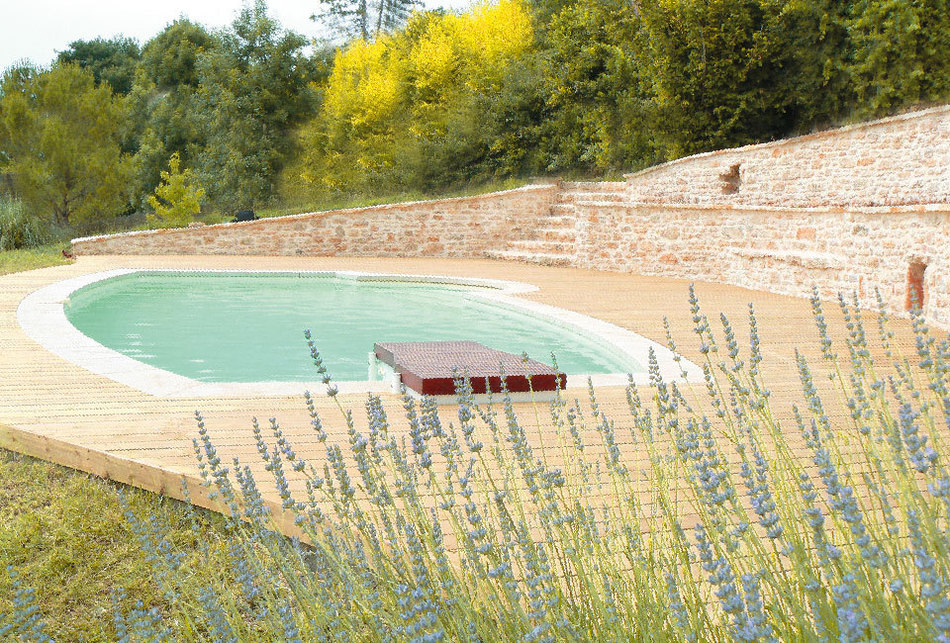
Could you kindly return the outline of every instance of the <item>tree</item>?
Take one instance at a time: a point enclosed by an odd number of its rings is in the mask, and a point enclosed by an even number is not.
[[[197,184],[193,171],[189,169],[181,171],[179,155],[175,152],[169,160],[169,170],[161,172],[162,183],[157,187],[154,194],[148,198],[148,202],[155,211],[155,216],[149,215],[147,220],[151,224],[157,224],[163,227],[183,227],[192,221],[194,215],[200,212],[201,202],[205,194],[204,188]]]
[[[849,23],[853,0],[783,0],[781,10],[777,18],[775,33],[780,43],[778,50],[783,83],[776,86],[776,91],[783,91],[793,99],[788,106],[788,116],[795,130],[806,131],[816,124],[823,125],[841,118],[853,108],[855,99],[849,68],[853,53],[849,33]]]
[[[0,84],[0,148],[5,152],[0,158],[0,171],[12,174],[15,193],[34,214],[65,225],[114,217],[124,209],[128,201],[129,158],[120,149],[121,125],[125,116],[122,103],[103,85],[97,87],[92,73],[73,64],[56,64],[48,71],[16,71],[5,74]]]
[[[780,27],[781,3],[764,0],[659,0],[642,6],[650,75],[653,79],[655,114],[654,126],[667,157],[673,157],[770,139],[786,134],[796,126],[793,108],[798,98],[787,90],[788,77],[784,70],[785,55]]]
[[[213,51],[219,44],[218,39],[199,25],[182,18],[169,25],[144,46],[141,62],[129,100],[130,112],[130,127],[135,145],[134,171],[137,202],[154,192],[160,181],[160,175],[171,154],[177,154],[183,167],[192,167],[195,158],[207,141],[201,126],[200,109],[197,93],[199,85],[199,59]]]
[[[58,63],[74,63],[92,72],[97,84],[108,83],[113,92],[124,95],[130,92],[134,81],[135,71],[141,56],[138,44],[134,39],[118,36],[112,39],[97,38],[89,41],[78,40],[71,43],[67,49],[58,54]]]
[[[346,39],[354,37],[369,40],[383,33],[389,33],[405,24],[411,13],[422,4],[416,0],[320,0],[321,10],[310,18],[329,27],[336,36]]]
[[[167,26],[157,35],[147,42],[142,51],[141,68],[147,78],[163,91],[186,87],[197,88],[199,83],[198,70],[198,60],[203,54],[212,50],[218,45],[218,39],[199,24],[193,23],[184,17],[176,20]]]
[[[463,15],[432,12],[414,14],[404,30],[369,41],[356,39],[338,53],[324,93],[321,114],[301,129],[304,151],[296,171],[316,191],[344,191],[391,192],[399,189],[430,190],[492,175],[499,166],[510,168],[534,167],[532,155],[512,154],[499,142],[528,143],[517,136],[529,132],[533,121],[534,95],[522,100],[517,92],[532,85],[536,76],[529,59],[533,40],[530,16],[518,0],[504,0],[482,5]]]
[[[205,144],[195,157],[195,165],[209,189],[209,198],[218,206],[230,210],[250,208],[269,199],[273,192],[277,175],[294,150],[294,126],[313,113],[314,95],[309,83],[316,75],[315,67],[301,52],[307,41],[298,34],[282,30],[277,22],[269,17],[263,0],[257,0],[253,6],[245,6],[229,31],[222,35],[220,46],[200,57],[198,70],[200,84],[196,98],[199,131],[204,138]]]
[[[651,97],[641,42],[641,21],[635,6],[628,0],[578,0],[562,9],[550,19],[543,32],[545,51],[544,93],[549,113],[544,125],[546,154],[550,169],[562,171],[574,169],[618,171],[650,165],[656,160],[648,119]]]
[[[913,2],[898,0],[862,0],[855,3],[853,17],[849,25],[854,51],[854,59],[851,70],[861,116],[876,116],[890,113],[905,105],[944,98],[950,94],[950,2],[946,0],[917,0]]]

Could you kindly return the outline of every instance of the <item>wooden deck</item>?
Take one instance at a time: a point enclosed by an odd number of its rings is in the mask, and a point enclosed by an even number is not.
[[[197,504],[213,506],[201,492],[192,442],[197,433],[194,412],[199,409],[223,461],[238,457],[244,463],[260,462],[251,430],[251,418],[276,418],[299,454],[321,456],[324,448],[315,440],[302,396],[163,399],[152,396],[79,368],[49,352],[28,338],[17,322],[16,309],[22,299],[35,290],[67,278],[121,267],[219,269],[354,270],[416,274],[437,274],[522,281],[539,286],[539,291],[521,296],[606,320],[664,344],[663,316],[667,314],[680,351],[690,359],[700,360],[687,299],[687,282],[670,279],[483,260],[244,257],[121,257],[81,257],[75,264],[0,276],[0,446],[174,497],[182,497],[181,482],[185,479]],[[734,322],[740,342],[748,341],[747,305],[754,302],[762,342],[764,379],[772,392],[773,409],[786,418],[792,403],[802,400],[793,351],[798,347],[810,357],[817,357],[817,336],[807,301],[721,285],[697,284],[696,291],[714,327],[721,311]],[[331,441],[346,444],[346,426],[334,401],[320,396],[316,403]],[[621,386],[599,390],[600,410],[617,419],[628,417],[626,400]],[[396,395],[382,395],[395,430],[406,429],[403,411]],[[366,425],[362,413],[365,394],[341,395],[343,406],[353,409],[358,423]],[[908,323],[896,322],[898,341],[910,352]],[[585,400],[586,390],[568,389],[565,395]],[[638,458],[635,447],[628,443],[624,457]],[[521,417],[534,422],[535,412],[522,408]],[[552,429],[543,425],[530,435],[543,435]],[[837,307],[827,304],[830,319]]]

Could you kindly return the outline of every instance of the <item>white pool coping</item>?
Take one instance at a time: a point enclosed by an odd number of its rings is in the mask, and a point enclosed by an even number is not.
[[[650,347],[655,351],[661,376],[668,381],[682,381],[681,371],[686,371],[686,381],[698,382],[703,380],[702,369],[682,357],[678,364],[672,352],[666,347],[633,332],[583,314],[512,296],[538,290],[535,286],[521,282],[436,275],[410,275],[348,271],[315,271],[237,270],[113,269],[64,280],[34,291],[22,300],[17,309],[17,320],[26,334],[44,348],[84,369],[153,396],[175,398],[233,397],[271,397],[300,394],[307,389],[317,395],[325,392],[326,386],[318,380],[310,382],[201,382],[138,361],[102,345],[80,332],[66,318],[64,304],[73,292],[85,286],[105,279],[141,272],[278,273],[346,278],[357,280],[419,282],[481,287],[486,290],[473,293],[487,300],[544,318],[549,322],[572,329],[610,348],[621,358],[646,366]],[[568,375],[567,388],[587,387],[589,379],[596,386],[621,386],[629,383],[628,374]],[[394,392],[392,381],[342,381],[335,383],[340,393]],[[641,385],[649,383],[648,373],[633,375],[634,383]]]

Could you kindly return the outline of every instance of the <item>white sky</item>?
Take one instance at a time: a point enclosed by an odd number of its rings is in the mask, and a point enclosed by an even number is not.
[[[242,0],[66,0],[0,0],[0,73],[18,60],[29,59],[37,65],[47,65],[74,40],[91,40],[97,37],[110,38],[119,34],[136,39],[142,45],[182,14],[212,30],[227,26],[234,20],[242,5]],[[284,27],[310,38],[319,36],[319,26],[308,18],[319,9],[317,0],[269,0],[267,4],[271,16],[276,18]],[[430,8],[441,6],[452,9],[465,8],[471,4],[470,0],[426,0],[425,5]]]

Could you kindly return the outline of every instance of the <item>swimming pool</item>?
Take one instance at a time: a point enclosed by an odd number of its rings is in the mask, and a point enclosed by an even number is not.
[[[629,372],[644,382],[647,347],[653,347],[671,378],[675,373],[667,350],[631,332],[589,317],[509,295],[536,289],[528,285],[501,281],[424,276],[334,272],[263,272],[115,270],[55,284],[25,298],[17,313],[23,328],[44,346],[86,368],[148,392],[170,396],[286,393],[304,388],[294,383],[311,383],[317,379],[303,336],[304,329],[310,328],[335,380],[356,385],[341,390],[387,390],[385,385],[371,382],[369,356],[376,341],[474,340],[496,349],[521,354],[549,364],[554,352],[558,367],[569,375],[568,386],[584,383],[589,375],[598,383],[621,383]]]
[[[331,274],[307,273],[239,273],[150,272],[119,276],[91,284],[73,292],[65,306],[66,318],[81,332],[110,349],[147,364],[203,382],[306,381],[314,379],[314,369],[302,332],[309,328],[331,374],[340,381],[368,380],[368,356],[376,342],[475,340],[496,349],[518,354],[526,352],[534,359],[550,364],[553,352],[561,370],[571,375],[640,372],[644,369],[637,361],[619,355],[573,328],[482,297],[486,287],[381,279],[357,279]]]

